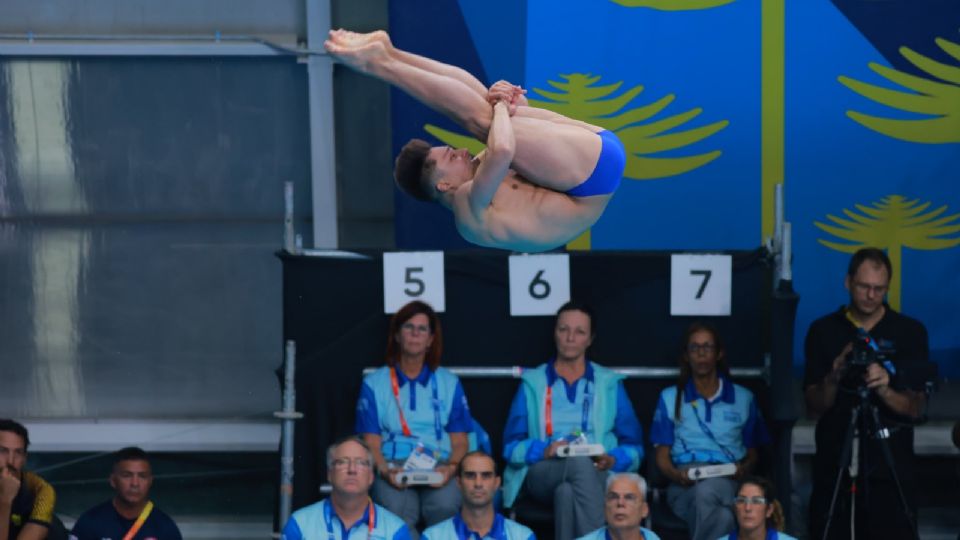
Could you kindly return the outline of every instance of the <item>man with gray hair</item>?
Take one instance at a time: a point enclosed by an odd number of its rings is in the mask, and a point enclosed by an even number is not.
[[[327,451],[328,480],[332,486],[332,492],[329,498],[295,511],[284,527],[281,536],[281,540],[301,540],[311,538],[325,538],[329,540],[347,540],[375,538],[386,540],[411,540],[410,530],[402,519],[380,506],[373,503],[369,496],[369,491],[374,479],[372,470],[373,458],[369,449],[358,437],[352,436],[335,441]]]
[[[643,477],[635,473],[619,473],[609,476],[606,483],[605,500],[605,516],[606,526],[596,530],[577,540],[659,540],[658,536],[652,531],[641,526],[641,521],[650,513],[646,502],[647,484]]]

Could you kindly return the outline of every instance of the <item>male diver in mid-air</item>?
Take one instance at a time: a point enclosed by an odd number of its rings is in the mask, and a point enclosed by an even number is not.
[[[478,245],[527,252],[547,251],[575,239],[598,220],[620,183],[626,160],[624,147],[612,132],[547,110],[528,106],[521,88],[501,80],[488,90],[481,82],[462,69],[395,48],[384,31],[362,34],[334,29],[324,45],[333,58],[354,69],[397,86],[421,102],[453,120],[477,138],[486,142],[487,149],[474,157],[466,150],[446,146],[432,147],[424,141],[415,138],[405,146],[396,160],[395,179],[403,191],[420,200],[437,202],[453,211],[458,231],[467,240]]]

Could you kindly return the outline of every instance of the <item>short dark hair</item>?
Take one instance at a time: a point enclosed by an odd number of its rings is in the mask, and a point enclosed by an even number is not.
[[[471,457],[484,457],[490,460],[493,464],[493,471],[495,476],[499,476],[496,460],[492,456],[481,450],[475,450],[467,453],[463,456],[457,466],[456,475],[461,478],[463,471],[463,465],[466,460]]]
[[[140,447],[125,447],[113,453],[113,458],[112,463],[114,467],[124,461],[144,461],[149,463],[149,458],[147,453]]]
[[[436,199],[436,191],[429,181],[435,169],[436,161],[427,157],[431,147],[426,141],[419,139],[413,139],[402,148],[395,162],[394,177],[399,188],[406,193],[419,200],[430,203]]]
[[[0,432],[11,432],[21,437],[24,443],[24,449],[26,450],[29,446],[30,442],[27,428],[18,422],[11,419],[0,419]]]
[[[586,304],[572,300],[563,304],[558,310],[555,317],[559,320],[559,316],[564,312],[569,311],[580,311],[587,315],[590,322],[590,332],[591,336],[595,336],[597,332],[596,316],[594,310]]]
[[[851,258],[848,268],[847,274],[850,279],[854,278],[861,265],[866,261],[870,261],[877,265],[881,265],[885,267],[888,272],[888,279],[892,279],[893,275],[893,271],[891,262],[888,256],[883,250],[873,247],[865,247],[855,252]]]

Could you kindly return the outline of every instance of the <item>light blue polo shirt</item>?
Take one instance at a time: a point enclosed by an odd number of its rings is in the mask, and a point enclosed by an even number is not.
[[[486,539],[497,540],[535,540],[536,538],[533,532],[527,527],[496,513],[493,525],[488,533],[482,537],[476,532],[468,529],[459,512],[452,517],[428,528],[423,532],[422,540],[482,540]]]
[[[607,528],[608,527],[603,527],[579,538],[576,540],[612,540],[612,538]],[[652,531],[643,527],[639,527],[644,539],[645,540],[660,540],[659,536]]]
[[[448,459],[451,449],[449,433],[469,433],[473,431],[473,422],[464,392],[458,377],[448,370],[442,367],[433,372],[425,365],[418,376],[412,380],[406,377],[401,370],[397,369],[400,403],[403,409],[403,415],[411,431],[411,437],[404,436],[396,398],[393,393],[390,373],[391,368],[384,366],[364,378],[357,406],[355,430],[358,434],[370,433],[383,437],[381,451],[388,461],[404,461],[419,442],[441,451],[441,460]]]
[[[651,427],[651,441],[655,446],[671,446],[671,458],[674,464],[680,465],[692,463],[732,463],[743,459],[748,449],[770,442],[770,438],[755,402],[752,392],[741,386],[734,384],[725,376],[720,375],[721,387],[718,397],[708,400],[699,394],[692,379],[686,384],[682,398],[680,422],[675,422],[674,407],[677,388],[672,386],[662,390]]]
[[[411,540],[411,535],[405,521],[381,506],[374,505],[373,529],[370,531],[370,505],[356,523],[347,528],[333,509],[329,499],[321,501],[300,509],[293,513],[281,532],[281,540],[367,540]]]
[[[765,540],[797,540],[796,538],[781,532],[768,528],[766,532]],[[738,540],[738,532],[734,532],[718,539],[719,540]]]

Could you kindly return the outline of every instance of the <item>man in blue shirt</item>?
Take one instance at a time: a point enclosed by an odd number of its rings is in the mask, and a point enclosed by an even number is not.
[[[117,492],[113,498],[83,513],[75,524],[70,536],[70,540],[119,540],[128,538],[132,540],[182,540],[181,533],[172,519],[153,504],[149,497],[153,479],[151,467],[147,455],[142,449],[135,447],[127,447],[116,452],[109,485]]]
[[[606,526],[590,533],[577,540],[659,540],[658,536],[652,531],[641,526],[641,522],[649,514],[649,508],[646,502],[647,485],[645,479],[636,473],[619,473],[608,477],[605,498],[605,512]]]
[[[481,540],[485,539],[500,540],[535,540],[535,536],[530,529],[496,512],[493,507],[493,499],[501,483],[493,458],[482,451],[474,451],[467,454],[459,464],[457,476],[457,484],[461,492],[462,505],[460,511],[452,517],[424,530],[422,540]]]
[[[368,447],[357,437],[348,437],[334,442],[327,451],[328,480],[333,488],[330,498],[297,510],[289,519],[282,531],[281,540],[355,540],[377,538],[383,540],[411,540],[410,532],[403,520],[379,505],[374,504],[368,495],[373,479],[373,457]]]

